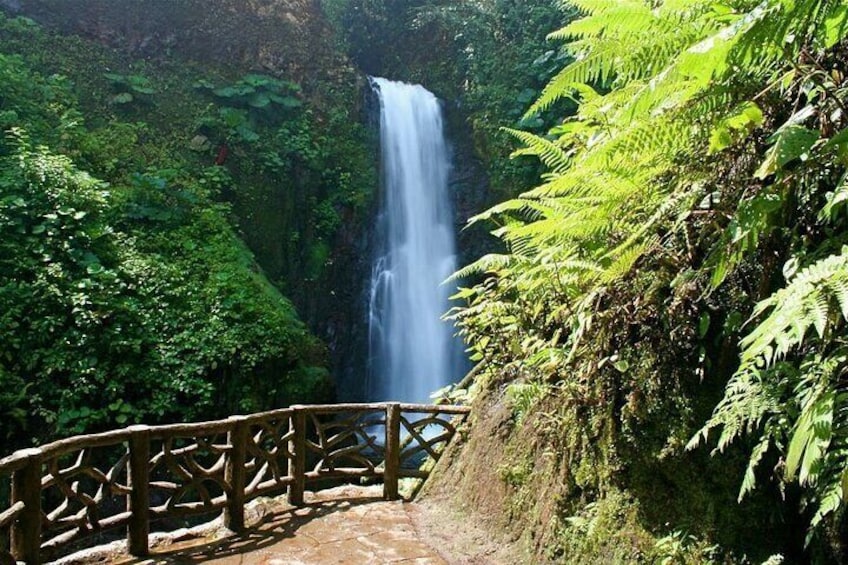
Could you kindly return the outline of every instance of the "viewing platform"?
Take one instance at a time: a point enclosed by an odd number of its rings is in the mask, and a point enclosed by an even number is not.
[[[400,478],[426,479],[430,472],[420,466],[425,459],[438,460],[471,409],[460,406],[380,403],[300,406],[215,421],[159,426],[132,426],[121,430],[64,439],[37,448],[21,450],[0,461],[0,554],[29,565],[43,563],[86,548],[121,539],[126,531],[126,553],[140,558],[149,555],[151,531],[164,532],[220,516],[222,527],[238,534],[246,531],[245,509],[248,501],[285,494],[290,507],[303,507],[307,484],[314,490],[346,482],[367,480],[382,481],[382,499],[397,500]]]

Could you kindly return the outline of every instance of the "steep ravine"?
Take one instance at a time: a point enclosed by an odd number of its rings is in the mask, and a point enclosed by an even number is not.
[[[295,80],[303,86],[303,97],[318,134],[304,141],[303,154],[341,145],[327,160],[339,159],[336,176],[329,181],[300,155],[293,157],[288,176],[259,175],[247,165],[253,157],[249,145],[232,150],[225,167],[239,180],[237,188],[227,193],[241,234],[269,279],[291,298],[314,333],[327,342],[339,399],[361,400],[367,334],[365,308],[372,247],[371,220],[377,184],[377,155],[373,101],[364,74],[353,66],[339,48],[317,0],[239,0],[162,2],[154,0],[1,0],[0,4],[8,13],[30,17],[49,28],[80,36],[97,45],[113,49],[129,68],[184,64],[213,69],[216,74],[233,80],[252,71]],[[525,537],[528,558],[545,558],[548,540],[555,535],[563,490],[554,470],[556,457],[543,447],[529,422],[517,427],[497,385],[480,397],[467,443],[459,442],[444,460],[454,462],[430,485],[431,495],[468,512],[509,538]],[[476,151],[464,106],[456,98],[444,100],[453,164],[449,178],[457,228],[462,228],[468,218],[494,202],[485,164]],[[484,228],[459,231],[458,264],[466,264],[492,247]],[[416,53],[409,62],[408,75],[390,78],[422,77],[421,69],[432,63]],[[334,128],[347,123],[362,130],[340,141]],[[316,234],[319,220],[327,220],[329,233]],[[543,469],[532,482],[525,476],[534,468]],[[441,89],[423,82],[450,97],[459,89]],[[113,69],[88,69],[98,76]],[[55,69],[72,76],[75,69]],[[342,187],[338,179],[349,179],[350,184]],[[517,490],[523,498],[516,503]]]

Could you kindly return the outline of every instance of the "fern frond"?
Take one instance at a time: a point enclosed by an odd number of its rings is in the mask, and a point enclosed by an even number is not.
[[[511,199],[503,202],[481,213],[469,218],[467,225],[470,226],[480,222],[487,221],[510,212],[523,212],[526,208],[527,204],[526,201],[518,199]]]
[[[516,138],[526,145],[529,153],[538,156],[542,163],[552,170],[555,173],[562,173],[569,167],[570,160],[566,152],[560,147],[551,141],[539,136],[526,132],[509,128],[501,128],[502,130]]]
[[[526,119],[550,108],[553,104],[575,91],[574,84],[605,83],[612,75],[612,70],[604,64],[620,50],[620,46],[612,44],[598,47],[590,52],[577,53],[576,60],[560,72],[554,78],[543,90],[538,100],[532,104],[525,114]]]
[[[758,304],[755,309],[754,317],[769,312],[767,317],[740,342],[743,348],[740,371],[749,370],[758,365],[767,367],[803,342],[808,329],[813,326],[819,335],[823,335],[830,324],[831,296],[835,299],[842,315],[846,312],[844,289],[848,283],[848,246],[841,253],[816,262],[797,274],[787,286]]]
[[[644,3],[639,0],[567,0],[568,5],[575,8],[582,14],[590,16],[617,8],[623,4],[628,5],[639,5]]]
[[[633,35],[649,27],[657,20],[657,16],[646,3],[635,1],[627,1],[618,3],[614,3],[604,9],[596,9],[584,18],[577,19],[564,27],[548,35],[549,40],[563,41],[576,38],[596,38],[603,35],[617,37]]]
[[[608,284],[622,277],[631,271],[636,262],[650,249],[654,247],[658,241],[656,238],[648,241],[638,243],[623,249],[614,255],[614,259],[604,270],[600,280],[604,284]]]
[[[738,437],[764,427],[759,443],[752,453],[742,486],[740,497],[752,489],[755,483],[754,469],[770,444],[785,450],[784,482],[796,481],[808,489],[816,508],[812,528],[843,505],[842,499],[835,496],[834,485],[840,485],[848,457],[848,396],[840,383],[848,364],[848,352],[841,346],[824,357],[815,350],[805,356],[799,369],[779,360],[813,340],[822,343],[839,321],[848,318],[843,308],[848,284],[848,246],[839,253],[817,261],[800,272],[784,288],[757,304],[752,317],[761,321],[742,341],[742,364],[727,384],[724,396],[707,423],[690,442],[688,447],[692,448],[706,440],[711,429],[722,428],[716,450],[722,451]]]
[[[827,389],[819,389],[814,397],[804,404],[791,438],[786,456],[786,464],[785,475],[788,480],[794,480],[797,473],[799,483],[803,486],[810,480],[815,463],[820,460],[829,446],[832,436],[834,402],[836,395],[835,391]]]
[[[507,268],[515,262],[515,258],[511,255],[503,254],[488,254],[452,274],[445,282],[455,282],[461,279],[492,272],[495,272]]]

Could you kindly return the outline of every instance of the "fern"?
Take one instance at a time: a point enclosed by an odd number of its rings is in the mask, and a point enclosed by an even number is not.
[[[657,18],[650,6],[643,2],[637,1],[627,1],[612,4],[605,9],[595,12],[588,17],[579,19],[559,30],[548,35],[549,39],[562,41],[573,39],[597,38],[603,35],[615,37],[623,35],[622,30],[633,28],[645,28],[651,25]]]
[[[756,486],[758,465],[772,452],[782,457],[783,481],[800,483],[813,509],[813,528],[844,507],[840,485],[848,463],[848,356],[841,331],[848,316],[848,248],[841,249],[845,217],[845,153],[848,148],[848,88],[838,64],[818,62],[848,36],[848,6],[841,0],[739,0],[725,5],[709,0],[570,0],[583,17],[550,34],[574,60],[553,78],[525,116],[551,110],[559,99],[578,101],[579,111],[543,136],[507,129],[523,145],[515,154],[536,156],[547,169],[538,186],[471,219],[471,223],[493,222],[505,253],[482,258],[455,276],[485,275],[483,280],[461,294],[467,305],[450,313],[464,338],[492,372],[508,367],[518,374],[571,374],[606,290],[641,267],[650,253],[690,238],[686,229],[703,224],[705,237],[693,243],[693,277],[719,287],[769,239],[797,228],[781,223],[818,210],[825,185],[831,193],[819,217],[835,224],[803,235],[801,256],[818,258],[754,308],[741,347],[740,364],[708,422],[690,442],[689,449],[706,442],[712,431],[720,432],[714,453],[720,453],[741,436],[753,435],[754,445],[741,485],[740,498]],[[719,161],[749,186],[742,196],[727,194],[712,162]],[[705,194],[716,195],[717,208],[694,210]],[[702,267],[695,257],[702,242],[709,255]],[[742,144],[760,163],[738,158]],[[756,133],[769,146],[761,152],[751,136]],[[827,233],[828,245],[810,243]]]
[[[818,261],[797,275],[786,288],[780,290],[756,306],[754,316],[759,317],[768,311],[768,316],[750,333],[741,341],[742,349],[740,371],[748,371],[758,367],[767,368],[777,360],[784,357],[793,349],[801,345],[810,329],[814,329],[821,339],[834,321],[834,309],[844,318],[848,317],[848,247],[844,247],[840,254]]]
[[[489,254],[468,265],[452,274],[445,282],[451,282],[481,274],[497,272],[502,270],[508,267],[516,261],[512,255],[496,254]]]
[[[525,144],[529,150],[521,153],[525,155],[536,155],[544,165],[548,167],[553,173],[558,174],[563,172],[568,168],[570,161],[568,154],[560,147],[554,143],[548,140],[533,134],[508,128],[503,128],[504,131],[515,137]]]
[[[703,36],[713,29],[709,19],[702,19],[710,3],[706,2],[665,3],[658,11],[648,2],[635,1],[610,4],[586,2],[577,2],[577,8],[588,14],[586,18],[576,21],[550,35],[553,40],[574,40],[567,47],[577,60],[558,74],[528,111],[527,116],[547,109],[555,102],[572,91],[574,84],[591,83],[605,83],[615,79],[623,83],[661,74],[675,56],[691,44],[692,40]]]
[[[797,274],[788,285],[757,305],[752,319],[760,319],[759,323],[741,342],[743,348],[740,367],[727,385],[724,397],[705,426],[689,443],[690,449],[707,440],[711,430],[721,428],[717,450],[722,451],[740,436],[760,432],[760,439],[752,454],[743,482],[740,498],[755,487],[754,471],[768,447],[775,445],[785,452],[784,480],[798,482],[809,489],[811,502],[818,506],[811,526],[819,525],[823,518],[842,507],[841,490],[838,494],[834,485],[841,487],[842,471],[848,464],[848,418],[848,398],[843,377],[848,360],[845,349],[841,346],[824,357],[814,350],[806,355],[799,370],[781,361],[810,343],[826,344],[828,334],[848,319],[848,246],[842,252],[816,262]],[[833,442],[840,444],[840,449],[833,449]]]

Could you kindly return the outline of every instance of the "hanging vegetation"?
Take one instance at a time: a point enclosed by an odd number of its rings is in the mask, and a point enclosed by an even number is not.
[[[668,341],[699,382],[730,376],[723,398],[706,424],[689,443],[690,450],[709,440],[712,429],[720,432],[717,452],[744,436],[755,440],[741,494],[773,476],[778,482],[803,486],[802,508],[813,537],[827,521],[834,525],[844,509],[848,471],[848,387],[844,331],[848,310],[845,162],[848,143],[844,38],[848,35],[848,7],[843,2],[776,0],[723,2],[680,0],[660,2],[572,0],[582,17],[550,35],[575,59],[554,78],[526,114],[529,118],[565,97],[579,101],[579,112],[542,136],[510,130],[525,147],[516,154],[537,156],[549,169],[539,186],[470,220],[496,222],[507,252],[483,257],[455,277],[481,276],[481,282],[458,293],[467,304],[451,313],[490,380],[509,373],[517,382],[548,382],[555,387],[539,388],[536,400],[565,391],[591,405],[584,387],[610,366],[627,381],[643,379],[633,361],[645,360],[650,343],[609,340],[615,312],[640,319],[640,312],[688,307],[688,325],[654,328],[657,339]],[[728,369],[722,355],[739,345],[738,367]],[[646,388],[638,383],[623,386],[624,392]],[[615,405],[625,419],[630,408]]]

